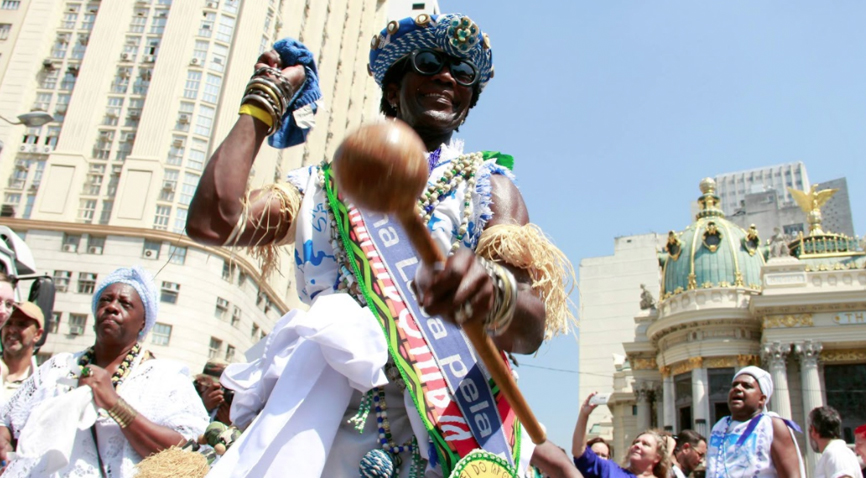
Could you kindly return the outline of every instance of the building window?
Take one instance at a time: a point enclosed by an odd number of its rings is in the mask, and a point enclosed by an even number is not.
[[[260,329],[258,325],[254,323],[252,326],[251,331],[251,335],[249,336],[253,339],[256,339],[260,331]]]
[[[21,199],[21,194],[17,193],[6,193],[4,197],[4,203],[7,204],[16,204],[20,203]]]
[[[143,248],[142,257],[149,259],[158,259],[159,257],[162,243],[158,241],[145,240]]]
[[[180,284],[172,282],[162,281],[160,301],[165,303],[176,304],[179,294]]]
[[[211,336],[209,347],[209,351],[208,355],[210,359],[214,359],[219,356],[222,348],[222,341]]]
[[[169,262],[179,265],[184,265],[187,252],[187,247],[180,246],[170,245],[169,252],[170,256],[169,257]]]
[[[246,282],[248,277],[247,274],[242,271],[240,271],[238,275],[238,284],[239,288],[244,286]]]
[[[196,123],[195,134],[203,136],[210,136],[211,128],[212,127],[215,110],[214,108],[204,105],[200,105]]]
[[[178,207],[175,214],[175,225],[172,231],[179,234],[184,234],[185,232],[186,221],[187,221],[188,210],[184,208]]]
[[[189,205],[198,185],[200,179],[199,175],[193,173],[185,172],[184,175],[184,181],[179,201],[183,205]]]
[[[111,215],[113,208],[113,200],[103,200],[103,205],[102,210],[100,215],[99,224],[104,225],[109,223]],[[115,186],[116,189],[116,183]]]
[[[233,309],[231,321],[231,325],[234,327],[238,328],[240,323],[241,317],[241,310],[238,306],[234,306]]]
[[[208,74],[204,91],[202,98],[202,100],[211,103],[217,103],[221,87],[222,79],[220,76],[212,74]]]
[[[77,252],[81,239],[81,235],[76,235],[64,234],[62,249],[62,251],[67,252]]]
[[[227,43],[231,43],[232,36],[236,21],[235,18],[223,15],[221,15],[216,37],[217,40]]]
[[[88,236],[87,247],[87,254],[95,254],[99,255],[103,254],[105,243],[106,238],[101,236]]]
[[[187,73],[187,78],[185,84],[183,96],[186,98],[196,100],[202,76],[202,72],[195,70],[189,70]]]
[[[71,271],[55,270],[53,277],[53,281],[57,292],[67,292],[68,290],[71,277]]]
[[[189,156],[187,163],[187,168],[197,171],[202,171],[206,160],[206,153],[208,142],[197,138],[193,138]]]
[[[185,137],[181,136],[173,136],[172,141],[168,155],[167,161],[167,165],[178,166],[182,164],[185,148]],[[167,169],[165,181],[172,181],[176,184],[178,176],[178,171],[172,170],[172,174],[170,175]],[[189,121],[187,116],[184,124],[187,125]],[[174,191],[173,189],[170,194],[173,200]]]
[[[78,286],[77,292],[84,294],[93,294],[95,289],[97,274],[93,273],[83,272],[79,273]]]
[[[171,212],[171,206],[156,206],[156,211],[154,219],[154,229],[159,230],[167,230],[168,225]]]
[[[212,60],[209,66],[209,69],[220,73],[224,72],[228,50],[227,46],[215,43],[213,46],[212,56]]]
[[[224,260],[222,271],[222,279],[232,283],[234,273],[234,269],[231,264],[229,260]]]
[[[165,27],[167,20],[167,16],[161,16],[157,15],[153,20],[151,25],[150,34],[156,34],[160,35],[164,33]]]
[[[229,303],[227,300],[217,296],[214,317],[220,320],[226,320],[229,307]]]
[[[193,58],[197,59],[198,65],[202,66],[206,63],[207,53],[209,46],[209,42],[202,40],[196,40],[195,42]]]
[[[214,27],[214,23],[216,19],[216,14],[213,12],[204,12],[204,18],[200,25],[198,36],[210,38],[212,35]]]
[[[151,332],[152,338],[152,344],[159,345],[168,346],[169,344],[172,330],[172,326],[167,324],[159,323],[155,323]]]
[[[52,312],[52,316],[51,321],[49,327],[48,333],[57,334],[59,330],[60,323],[62,318],[62,312]]]
[[[193,113],[194,109],[194,103],[185,102],[181,102],[177,119],[175,127],[175,130],[184,132],[189,131],[189,126],[192,120]]]
[[[97,200],[85,199],[80,201],[80,205],[78,215],[78,221],[80,222],[89,224],[93,222],[94,217],[97,204]]]
[[[0,24],[0,41],[7,40],[8,37],[11,30],[11,24]]]
[[[0,9],[7,10],[17,10],[20,6],[20,0],[3,0],[1,5],[0,3]]]
[[[87,320],[87,314],[70,314],[69,327],[69,335],[83,335]]]
[[[226,349],[225,360],[228,362],[232,362],[234,358],[235,352],[235,347],[231,345],[228,345]]]
[[[415,10],[423,10],[425,7],[425,3],[413,3],[412,5],[412,9]]]
[[[863,406],[866,401],[866,392],[863,385],[866,381],[866,364],[841,364],[837,365],[829,364],[824,365],[824,377],[827,405],[831,406],[838,411],[842,419],[842,438],[848,443],[854,443],[854,430],[866,421],[866,413]]]
[[[160,191],[159,200],[162,201],[170,202],[174,200],[175,193],[179,171],[175,170],[166,169],[164,173],[163,184]],[[171,151],[170,156],[171,158]]]
[[[45,89],[55,89],[57,85],[57,81],[59,78],[59,69],[51,67],[53,68],[48,70],[43,69],[43,74],[42,79],[40,83],[40,88]],[[0,25],[0,37],[2,37],[3,31],[3,27],[4,26]]]

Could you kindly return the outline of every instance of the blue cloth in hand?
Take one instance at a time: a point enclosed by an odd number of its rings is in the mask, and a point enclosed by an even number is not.
[[[585,478],[636,478],[636,475],[621,467],[613,461],[600,458],[587,446],[583,455],[574,459],[575,466]]]
[[[318,107],[317,101],[321,98],[317,69],[313,55],[303,44],[292,38],[286,38],[276,42],[273,49],[279,53],[282,66],[300,65],[304,67],[306,77],[303,85],[294,95],[284,113],[283,122],[279,130],[270,136],[268,140],[269,145],[276,148],[286,148],[303,143],[310,130],[310,126],[298,126],[293,113],[299,109],[309,105],[314,115]]]

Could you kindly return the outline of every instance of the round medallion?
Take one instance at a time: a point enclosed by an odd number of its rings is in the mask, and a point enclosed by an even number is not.
[[[424,13],[420,14],[415,18],[415,22],[416,26],[423,28],[428,26],[431,21],[431,17],[427,14]]]
[[[509,464],[506,460],[494,454],[478,449],[472,451],[460,460],[455,466],[449,478],[517,478],[517,472]]]

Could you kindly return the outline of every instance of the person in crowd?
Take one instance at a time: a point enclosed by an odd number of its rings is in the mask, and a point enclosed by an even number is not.
[[[43,311],[34,303],[25,301],[15,305],[5,325],[0,330],[0,338],[3,346],[0,364],[0,375],[3,385],[0,397],[0,404],[9,399],[19,387],[22,382],[33,374],[37,367],[34,355],[34,350],[37,343],[43,335],[44,321]]]
[[[676,478],[685,478],[690,475],[693,471],[699,467],[707,453],[707,446],[706,439],[698,433],[689,429],[684,429],[675,437],[676,443],[672,459],[672,470]]]
[[[233,392],[227,389],[220,384],[219,380],[227,364],[225,362],[217,360],[211,360],[206,363],[201,374],[197,375],[194,380],[196,389],[200,396],[212,422],[217,421],[221,422],[227,425],[231,425],[230,414]]]
[[[796,478],[806,477],[803,461],[793,435],[794,430],[800,431],[796,424],[769,413],[766,406],[773,392],[773,383],[770,374],[759,367],[749,366],[740,370],[735,374],[728,396],[728,406],[732,415],[720,419],[712,428],[707,456],[706,477],[711,478],[724,478],[732,476]]]
[[[571,314],[567,306],[568,261],[529,220],[528,210],[509,169],[513,161],[495,153],[467,153],[454,132],[463,124],[493,74],[491,42],[474,21],[461,14],[422,15],[392,21],[372,40],[368,70],[382,91],[380,110],[390,121],[402,121],[417,133],[426,150],[429,184],[416,204],[435,243],[448,256],[441,270],[429,273],[429,281],[406,285],[421,262],[407,240],[393,241],[400,228],[393,221],[383,227],[382,216],[354,206],[339,194],[328,160],[290,172],[287,180],[248,193],[248,177],[263,141],[282,147],[303,107],[293,113],[292,98],[305,98],[317,75],[304,46],[283,39],[259,58],[242,101],[237,122],[207,164],[188,212],[187,233],[197,242],[221,246],[246,246],[263,259],[263,273],[277,266],[276,256],[283,245],[294,242],[298,294],[311,309],[291,312],[274,328],[261,358],[247,365],[231,364],[220,380],[235,392],[231,419],[246,432],[211,471],[216,476],[279,476],[288,465],[304,464],[295,477],[356,476],[359,468],[380,467],[399,477],[428,473],[448,476],[468,454],[480,449],[501,456],[524,476],[534,448],[508,405],[481,375],[467,341],[459,338],[466,323],[484,324],[493,342],[504,352],[532,354],[546,338],[567,330]],[[309,346],[326,357],[336,349],[342,358],[325,360],[315,369],[299,358]],[[399,311],[380,306],[397,299],[383,294],[392,290],[400,296]],[[453,369],[461,373],[460,388],[479,392],[457,394]],[[380,188],[399,187],[384,176]],[[380,251],[357,254],[368,246]],[[436,328],[433,334],[421,334],[428,326]]]
[[[587,446],[586,433],[588,417],[598,405],[590,402],[595,392],[588,396],[581,407],[573,436],[572,452],[575,466],[585,478],[620,478],[643,477],[669,478],[670,462],[669,453],[665,439],[656,430],[646,430],[639,434],[633,441],[626,454],[624,466],[620,466],[612,460],[600,459],[593,449]]]
[[[15,291],[16,281],[5,273],[0,272],[0,328],[4,325],[8,319],[13,309],[15,302]]]
[[[608,459],[613,459],[613,450],[612,446],[601,437],[596,437],[587,441],[586,446],[590,447],[595,453],[599,458]]]
[[[866,477],[866,424],[865,424],[855,429],[855,452],[859,457],[861,466],[863,467],[861,471],[864,477]]]
[[[9,476],[131,477],[135,475],[135,465],[145,457],[174,445],[183,444],[203,433],[208,423],[207,415],[183,365],[167,360],[157,359],[143,347],[144,340],[157,319],[158,291],[149,273],[137,267],[116,269],[99,283],[92,298],[95,335],[95,344],[78,354],[60,353],[48,360],[29,378],[0,410],[0,460],[7,461],[14,441],[18,440],[18,456],[9,463],[5,473]],[[72,444],[64,465],[60,459],[42,460],[44,453],[56,441],[64,441]],[[92,426],[78,423],[76,416],[87,417],[86,409],[95,406],[99,411]],[[83,395],[85,402],[77,408]]]
[[[810,447],[817,453],[822,453],[816,465],[812,478],[862,478],[862,472],[855,453],[849,449],[845,441],[841,439],[842,434],[841,425],[842,421],[838,412],[830,406],[817,407],[810,411],[808,431]]]

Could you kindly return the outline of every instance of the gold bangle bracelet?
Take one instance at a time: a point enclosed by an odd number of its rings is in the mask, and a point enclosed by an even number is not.
[[[107,414],[114,420],[116,421],[121,428],[126,428],[132,423],[138,414],[138,412],[129,405],[123,398],[119,398],[117,402],[110,409],[106,410]]]

